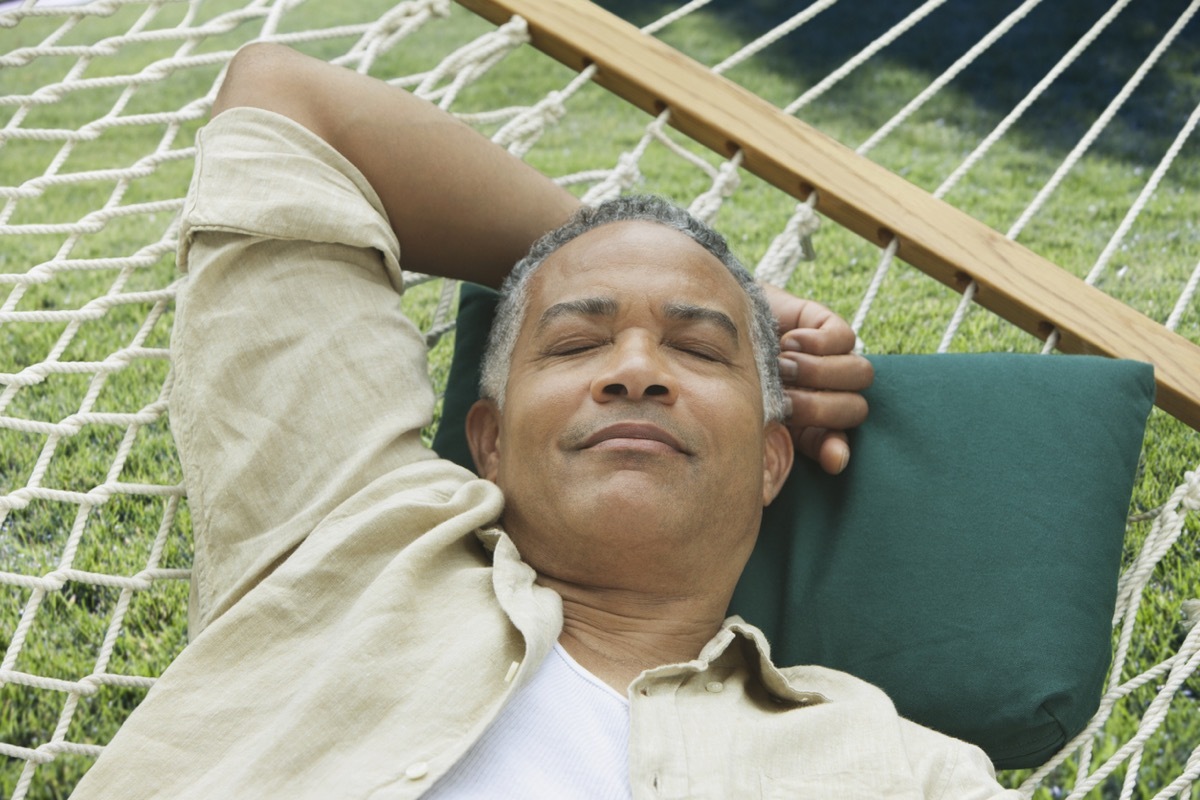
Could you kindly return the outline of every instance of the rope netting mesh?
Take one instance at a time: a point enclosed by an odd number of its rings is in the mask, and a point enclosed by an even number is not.
[[[388,79],[452,111],[593,202],[636,188],[668,194],[722,229],[762,278],[823,300],[848,318],[868,351],[1043,350],[1043,342],[972,306],[973,284],[961,297],[896,259],[896,242],[881,248],[831,224],[818,228],[816,193],[798,202],[741,170],[742,153],[714,155],[670,130],[670,109],[650,119],[594,85],[594,67],[576,75],[531,49],[523,19],[493,28],[445,0],[316,5],[284,0],[105,0],[74,6],[27,1],[0,3],[0,280],[7,294],[0,309],[0,668],[0,797],[63,796],[185,642],[189,536],[186,494],[166,420],[177,217],[190,175],[195,131],[205,122],[225,64],[241,44],[256,39],[284,42],[355,70]],[[1059,4],[933,0],[921,4],[816,2],[791,15],[766,2],[727,4],[697,0],[651,21],[648,4],[607,4],[695,58],[1030,247],[1192,341],[1200,343],[1200,234],[1196,220],[1200,156],[1193,134],[1200,112],[1198,1]],[[1200,435],[1156,411],[1134,500],[1114,627],[1114,667],[1100,711],[1087,729],[1044,768],[1004,779],[1039,797],[1197,797],[1200,774],[1200,625],[1200,570],[1192,564],[1200,543]],[[447,369],[456,287],[415,277],[404,303],[429,337],[435,380]]]

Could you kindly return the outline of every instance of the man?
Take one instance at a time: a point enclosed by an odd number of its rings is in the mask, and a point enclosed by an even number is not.
[[[869,365],[848,353],[853,337],[842,321],[815,304],[775,294],[771,305],[792,351],[777,362],[774,325],[765,301],[710,231],[655,200],[633,200],[574,217],[574,198],[440,112],[390,87],[273,46],[255,46],[237,56],[201,141],[181,234],[180,265],[190,276],[175,317],[172,425],[186,474],[195,541],[191,641],[78,788],[78,797],[534,797],[1004,797],[978,749],[903,721],[878,689],[829,669],[775,667],[761,632],[724,612],[757,532],[762,507],[774,497],[792,464],[793,439],[832,472],[846,466],[844,429],[862,420]],[[419,442],[433,405],[420,337],[399,311],[400,267],[497,285],[543,233],[555,229],[516,270],[485,370],[485,395],[468,418],[468,438],[484,481],[438,458]],[[794,378],[782,393],[775,367]]]

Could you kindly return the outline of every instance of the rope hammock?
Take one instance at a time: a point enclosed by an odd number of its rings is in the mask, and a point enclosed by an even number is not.
[[[628,14],[651,38],[611,28],[604,13],[581,3],[463,1],[489,23],[446,0],[305,5],[297,0],[101,0],[76,6],[25,0],[0,6],[0,391],[0,798],[64,796],[185,642],[190,537],[186,493],[165,418],[177,224],[194,156],[194,134],[207,118],[225,65],[241,43],[256,39],[282,42],[408,89],[455,113],[594,203],[631,189],[666,193],[723,231],[760,278],[829,304],[848,318],[867,352],[982,350],[1094,352],[1155,362],[1159,395],[1131,513],[1114,625],[1114,662],[1100,709],[1088,728],[1042,768],[1001,775],[1030,797],[1197,797],[1200,776],[1200,573],[1192,562],[1200,551],[1200,311],[1199,146],[1193,133],[1200,118],[1199,1],[1062,4],[943,0],[871,6],[818,0],[786,18],[755,2],[727,10],[712,0],[694,0],[653,21],[639,3]],[[445,380],[456,287],[413,276],[405,307],[429,337],[434,378]],[[712,52],[706,31],[719,29],[739,42],[733,53]],[[796,121],[796,117],[843,141],[845,148]]]

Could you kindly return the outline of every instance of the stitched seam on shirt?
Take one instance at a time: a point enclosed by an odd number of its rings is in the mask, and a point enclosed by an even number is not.
[[[949,786],[953,783],[952,778],[957,769],[962,754],[960,750],[956,748],[952,752],[952,762],[949,767],[941,771],[942,784],[937,795],[933,800],[942,800],[945,796]]]
[[[192,463],[185,464],[185,491],[192,520],[193,557],[192,578],[196,585],[200,611],[196,618],[201,630],[189,631],[189,637],[193,637],[209,625],[213,601],[213,594],[210,575],[207,566],[210,562],[208,533],[210,529],[203,488],[205,477],[198,463],[188,459]],[[175,435],[182,462],[184,452],[190,452],[190,443],[195,441],[196,410],[185,404],[181,410],[182,416],[179,428]],[[173,356],[173,368],[177,377],[187,373],[189,360],[181,348],[177,348]],[[179,310],[177,299],[177,319]]]

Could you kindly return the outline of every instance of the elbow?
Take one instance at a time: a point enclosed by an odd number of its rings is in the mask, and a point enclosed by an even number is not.
[[[226,110],[237,107],[251,107],[260,108],[287,116],[311,129],[316,126],[319,98],[314,96],[312,84],[306,84],[306,73],[310,71],[309,57],[282,45],[270,43],[251,43],[241,48],[230,61],[225,77],[215,99],[212,111],[214,117]]]

